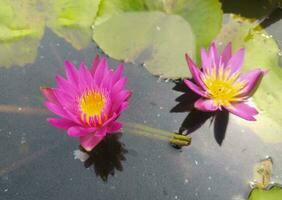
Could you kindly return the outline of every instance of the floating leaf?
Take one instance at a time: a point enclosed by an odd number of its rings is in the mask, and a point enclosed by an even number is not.
[[[247,71],[256,68],[263,68],[269,71],[263,79],[261,84],[253,97],[253,101],[260,111],[260,113],[257,118],[257,122],[247,122],[240,120],[240,121],[255,131],[264,141],[276,143],[282,142],[282,113],[277,111],[281,109],[282,95],[282,69],[279,65],[279,49],[276,43],[270,35],[260,27],[257,23],[238,19],[231,19],[223,28],[217,39],[218,44],[225,44],[231,40],[233,45],[233,50],[237,50],[242,47],[245,47],[246,51],[244,69]]]
[[[195,47],[207,46],[220,30],[222,19],[222,13],[220,4],[218,0],[181,0],[176,1],[168,0],[163,1],[158,0],[154,1],[146,0],[105,0],[101,2],[99,11],[95,20],[94,33],[94,39],[99,46],[110,56],[117,59],[122,59],[133,62],[137,61],[144,62],[147,69],[155,75],[160,75],[166,78],[183,78],[189,76],[183,57],[185,52],[187,52],[194,56]],[[161,11],[162,13],[155,11]]]
[[[127,11],[139,11],[146,10],[146,6],[145,5],[144,0],[101,0],[101,2],[99,6],[99,11],[96,16],[95,21],[95,25],[98,25],[106,21],[115,15],[120,14]]]
[[[198,47],[203,47],[207,46],[214,37],[219,33],[222,23],[222,16],[223,14],[221,9],[221,5],[218,0],[164,0],[166,1],[160,0],[156,0],[152,1],[150,0],[146,0],[147,6],[150,10],[158,10],[163,11],[168,14],[174,14],[182,16],[191,26],[196,37],[196,42]]]
[[[47,24],[56,34],[63,38],[67,41],[72,44],[72,46],[78,49],[84,48],[88,46],[91,40],[92,31],[91,30],[91,26],[97,13],[99,6],[100,0],[53,0],[48,8],[50,15],[48,15],[48,19]]]
[[[1,0],[0,3],[0,65],[2,66],[9,67],[13,65],[23,65],[28,63],[32,63],[36,57],[37,53],[37,49],[39,45],[40,39],[42,38],[44,27],[44,19],[42,14],[37,10],[39,1],[33,0],[27,1],[21,0],[17,1]]]
[[[94,33],[94,39],[107,54],[116,59],[123,59],[127,61],[145,63],[145,66],[151,73],[169,78],[187,77],[189,75],[185,61],[184,56],[186,52],[194,56],[194,49],[195,49],[193,33],[188,23],[179,16],[169,15],[159,12],[141,12],[133,13],[124,13],[111,18],[106,22],[96,27]]]
[[[268,190],[256,188],[252,190],[249,196],[248,200],[281,200],[282,194],[282,188],[280,186],[276,185],[274,185]]]

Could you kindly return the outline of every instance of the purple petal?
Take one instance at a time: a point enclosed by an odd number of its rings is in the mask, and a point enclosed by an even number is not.
[[[73,126],[77,125],[75,123],[71,121],[66,119],[52,118],[48,118],[47,121],[54,126],[58,128],[67,129],[72,126]]]
[[[242,48],[231,57],[227,65],[227,66],[231,68],[231,74],[240,70],[243,64],[244,58],[244,56],[245,50]]]
[[[117,122],[113,122],[112,124],[108,129],[108,133],[114,133],[120,130],[122,127],[123,126],[122,123]]]
[[[96,131],[96,128],[85,128],[77,126],[73,126],[69,128],[68,129],[68,135],[72,137],[79,137],[84,136],[88,134],[93,133]]]
[[[193,77],[193,78],[198,85],[202,87],[202,89],[205,89],[206,87],[201,78],[202,74],[202,73],[198,68],[196,65],[188,55],[189,54],[185,54],[186,60],[187,63],[190,71]]]
[[[193,91],[197,94],[204,97],[208,97],[207,96],[204,91],[192,82],[188,80],[184,80],[185,84]]]
[[[230,41],[223,51],[221,56],[221,60],[225,67],[226,67],[232,55],[232,45]]]
[[[65,69],[67,77],[67,78],[71,83],[76,84],[78,82],[77,71],[74,66],[70,61],[66,60],[64,63],[65,65]]]
[[[216,105],[212,99],[207,99],[201,98],[197,100],[194,104],[195,108],[202,111],[207,112],[215,111],[220,108]]]
[[[106,135],[106,131],[104,130],[100,130],[98,133],[98,131],[94,133],[91,133],[85,136],[80,137],[80,144],[85,150],[90,151],[98,144],[100,143],[105,136]]]
[[[230,106],[226,106],[225,108],[230,112],[246,120],[251,121],[255,121],[257,120],[253,117],[258,114],[258,111],[254,108],[243,102],[240,103],[234,104],[233,104]]]
[[[246,82],[246,85],[242,90],[239,95],[241,97],[247,96],[251,96],[256,90],[262,79],[262,78],[266,72],[265,70],[259,69],[255,69],[239,77],[239,81],[243,81]]]

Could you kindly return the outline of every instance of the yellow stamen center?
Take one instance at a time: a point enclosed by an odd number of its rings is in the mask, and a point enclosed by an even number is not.
[[[230,74],[230,70],[225,70],[221,67],[217,74],[214,67],[211,73],[212,74],[206,74],[203,78],[203,80],[207,88],[208,93],[210,98],[214,100],[215,103],[219,106],[229,106],[231,102],[235,102],[243,99],[237,97],[239,93],[245,85],[245,83],[236,81],[239,76],[239,73],[235,73],[231,75]]]
[[[79,101],[81,111],[83,116],[85,114],[88,119],[91,116],[100,116],[100,115],[102,112],[106,103],[106,101],[105,97],[101,92],[97,91],[88,91],[90,92],[86,92],[80,99],[80,103]]]

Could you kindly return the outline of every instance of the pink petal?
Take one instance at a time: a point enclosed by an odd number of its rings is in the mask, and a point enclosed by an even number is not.
[[[128,80],[127,77],[123,77],[123,78],[116,82],[113,86],[111,91],[111,95],[113,96],[114,99],[114,96],[118,94],[125,86]]]
[[[94,77],[95,72],[100,61],[100,58],[98,54],[97,54],[95,58],[92,63],[92,67],[91,72],[92,76]]]
[[[104,74],[108,64],[107,65],[107,60],[104,58],[102,58],[98,65],[95,73],[94,76],[95,81],[98,86],[100,86],[100,84],[104,76]]]
[[[127,103],[126,101],[122,103],[120,107],[117,111],[119,113],[123,112],[124,110],[128,108],[128,101]]]
[[[80,144],[85,150],[90,151],[98,144],[100,143],[105,136],[106,135],[106,131],[105,130],[101,130],[101,131],[98,132],[98,131],[95,133],[91,133],[85,136],[80,137]]]
[[[112,85],[113,75],[112,77],[111,72],[108,68],[106,71],[105,69],[105,73],[103,79],[102,79],[100,87],[102,88],[109,89],[111,88],[113,84]]]
[[[118,131],[123,127],[122,123],[117,122],[113,122],[112,124],[108,129],[108,133],[114,133]]]
[[[190,71],[193,77],[193,78],[198,85],[202,87],[202,89],[205,89],[206,87],[201,78],[202,74],[202,73],[198,68],[196,65],[188,55],[189,54],[185,54],[186,60],[187,63]]]
[[[80,66],[80,72],[81,78],[82,76],[84,81],[85,79],[85,82],[89,84],[92,80],[93,78],[90,71],[88,69],[85,63],[81,63]]]
[[[240,70],[243,64],[244,59],[244,55],[245,51],[243,48],[241,49],[232,56],[227,65],[227,66],[231,68],[231,74]]]
[[[73,97],[75,95],[77,95],[77,89],[75,85],[76,84],[72,84],[63,78],[63,77],[59,75],[58,74],[55,78],[59,89],[63,90],[70,94],[71,95],[72,93]]]
[[[72,126],[73,126],[77,125],[75,123],[71,121],[66,119],[52,118],[48,118],[47,121],[54,126],[58,128],[67,129]]]
[[[204,97],[208,97],[207,96],[204,91],[192,82],[188,80],[184,80],[185,84],[193,91],[197,94]]]
[[[124,101],[128,101],[127,100],[131,95],[132,93],[131,92],[127,90],[124,90],[120,92],[119,93],[112,97],[113,102],[112,103],[112,110],[113,112],[117,111],[117,110]]]
[[[223,51],[221,56],[221,60],[223,63],[225,67],[226,67],[232,55],[232,45],[230,41]]]
[[[246,82],[246,85],[242,90],[239,95],[241,97],[248,96],[250,96],[254,93],[262,79],[263,75],[267,72],[261,69],[255,69],[239,77],[239,81],[242,81]]]
[[[54,89],[52,88],[46,88],[48,87],[44,88],[42,86],[40,89],[42,93],[48,100],[49,101],[56,104],[58,103],[58,101],[55,95],[54,94]]]
[[[207,54],[206,50],[203,48],[201,50],[201,59],[202,67],[204,72],[207,73],[211,71],[211,63],[210,59]]]
[[[63,108],[62,109],[61,105],[58,105],[50,102],[46,102],[44,103],[47,108],[54,113],[61,117],[65,118],[70,119],[70,118]]]
[[[74,66],[70,61],[66,60],[64,63],[65,65],[65,69],[67,77],[67,78],[71,83],[76,84],[78,82],[77,71]]]
[[[243,102],[239,103],[230,105],[232,106],[228,106],[224,107],[230,112],[233,113],[233,114],[238,116],[249,121],[255,121],[257,120],[253,117],[258,114],[258,111],[254,108]]]
[[[93,133],[96,131],[96,128],[85,128],[78,126],[73,126],[69,128],[68,129],[68,135],[72,137],[79,137],[84,136],[88,134]]]
[[[201,98],[197,100],[194,104],[195,108],[202,111],[207,112],[215,111],[219,109],[220,108],[216,105],[215,104],[213,100],[211,99],[207,99]]]
[[[123,71],[124,65],[121,63],[115,71],[113,77],[114,75],[113,79],[113,83],[116,83],[121,77]]]
[[[214,42],[210,45],[209,52],[209,57],[211,64],[211,68],[214,67],[218,67],[219,65],[219,57],[216,45]]]

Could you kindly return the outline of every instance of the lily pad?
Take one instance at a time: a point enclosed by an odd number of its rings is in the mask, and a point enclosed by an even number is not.
[[[9,67],[13,65],[19,65],[21,66],[28,63],[32,63],[35,59],[37,54],[37,50],[40,41],[43,35],[44,27],[44,20],[43,15],[39,13],[37,9],[38,1],[34,0],[27,1],[21,0],[17,1],[1,0],[0,3],[0,65],[2,66]]]
[[[265,189],[261,189],[257,188],[253,189],[250,194],[248,200],[281,200],[282,194],[282,188],[280,186],[276,185],[273,185],[269,190]]]
[[[193,56],[195,49],[194,35],[190,26],[183,18],[175,15],[167,15],[161,12],[155,12],[130,12],[121,14],[111,18],[105,23],[100,24],[95,28],[93,38],[105,52],[115,59],[120,59],[131,62],[144,63],[146,68],[155,75],[159,75],[168,78],[172,78],[185,77],[189,76],[184,57],[185,52]]]
[[[268,70],[268,72],[263,79],[261,84],[254,95],[253,100],[254,103],[260,111],[260,113],[257,118],[257,122],[251,122],[239,121],[248,126],[264,140],[263,141],[277,143],[282,142],[282,113],[277,111],[281,109],[282,95],[282,69],[279,65],[279,53],[280,51],[274,39],[256,23],[238,18],[236,19],[232,18],[223,28],[217,39],[218,44],[225,44],[231,40],[233,45],[233,50],[237,50],[243,46],[246,50],[245,61],[243,69],[247,71],[256,68],[262,68]]]
[[[53,0],[47,10],[50,14],[47,18],[47,26],[51,28],[56,34],[63,38],[67,41],[72,44],[72,46],[78,49],[84,48],[88,46],[91,40],[92,33],[91,29],[91,25],[93,24],[94,19],[97,14],[100,2],[100,0]]]
[[[152,57],[151,61],[140,59],[141,62],[145,62],[146,68],[155,75],[160,75],[166,78],[183,78],[189,75],[187,71],[182,71],[185,67],[183,49],[187,48],[186,52],[191,53],[191,56],[197,57],[193,53],[197,47],[207,46],[220,30],[222,21],[222,14],[221,5],[218,0],[179,0],[175,1],[169,0],[162,1],[158,0],[154,1],[146,0],[103,0],[100,5],[98,13],[94,25],[94,41],[110,56],[117,59],[121,59],[131,61],[135,61],[136,57],[143,57],[143,54],[139,55],[135,53],[144,53],[144,46],[135,46],[133,51],[132,46],[126,46],[132,44],[132,40],[140,41],[144,41],[150,34],[156,35],[156,27],[166,27],[159,30],[158,35],[167,35],[159,38],[151,39],[147,39],[147,48],[150,44],[151,51],[160,53],[148,54]],[[166,17],[162,19],[162,24],[149,21],[151,17],[155,20],[153,16],[161,13]],[[118,43],[123,45],[117,45],[112,49],[114,45],[106,45],[113,39],[116,45]],[[168,37],[169,34],[174,34],[172,41]],[[149,25],[141,22],[146,14],[145,20]],[[139,32],[135,31],[131,31],[128,29],[140,30]],[[169,29],[173,29],[177,27],[179,31]],[[170,51],[162,49],[168,47]],[[175,26],[173,21],[178,21]],[[104,35],[102,38],[96,35]],[[122,41],[116,41],[115,37]],[[150,25],[155,23],[155,27]],[[132,53],[135,57],[132,59]],[[179,61],[180,57],[183,61]],[[164,41],[160,42],[161,38]],[[140,28],[140,21],[142,25]]]

